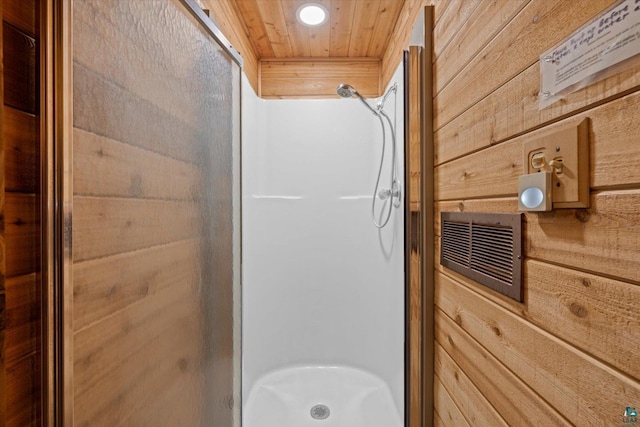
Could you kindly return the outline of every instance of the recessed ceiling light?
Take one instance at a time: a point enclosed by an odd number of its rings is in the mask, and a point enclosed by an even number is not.
[[[297,10],[296,16],[299,21],[304,24],[310,26],[317,26],[322,24],[326,22],[328,17],[328,11],[324,5],[317,3],[305,3],[300,6]]]

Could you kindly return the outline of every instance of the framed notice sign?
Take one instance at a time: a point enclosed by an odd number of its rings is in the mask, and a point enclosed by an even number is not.
[[[559,44],[542,54],[540,58],[541,84],[539,109],[545,108],[572,92],[614,73],[620,72],[628,61],[640,53],[640,0],[622,0],[579,29]]]

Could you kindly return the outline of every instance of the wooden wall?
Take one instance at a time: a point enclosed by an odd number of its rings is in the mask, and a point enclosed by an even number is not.
[[[40,309],[41,291],[39,279],[39,202],[40,185],[39,162],[39,67],[38,62],[39,30],[37,0],[2,0],[3,30],[2,41],[4,100],[2,114],[2,150],[4,154],[4,168],[0,168],[3,184],[1,199],[4,205],[2,235],[5,248],[2,258],[2,282],[0,286],[0,319],[0,334],[4,334],[4,346],[0,337],[0,368],[4,371],[4,391],[0,383],[0,397],[5,414],[0,411],[0,425],[13,426],[39,425],[40,410],[41,376],[41,314]]]
[[[232,282],[231,171],[231,107],[219,107],[220,99],[231,100],[231,62],[220,58],[217,49],[179,2],[124,2],[117,0],[96,0],[73,3],[74,52],[73,215],[73,407],[76,426],[231,426],[233,399],[233,345],[231,333]]]
[[[640,155],[636,136],[640,133],[640,65],[593,84],[542,110],[538,110],[539,55],[612,4],[612,0],[568,1],[534,0],[452,0],[438,6],[434,36],[435,190],[436,236],[440,236],[439,215],[440,211],[517,212],[517,177],[523,173],[523,141],[582,117],[590,119],[590,209],[559,209],[549,213],[525,213],[524,303],[517,303],[443,267],[436,258],[435,287],[435,420],[437,425],[463,426],[536,425],[621,425],[625,406],[640,407],[640,358],[637,351],[640,334]]]

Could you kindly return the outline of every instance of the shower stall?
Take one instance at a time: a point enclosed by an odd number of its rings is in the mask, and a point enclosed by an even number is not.
[[[400,191],[403,172],[403,69],[399,67],[391,82],[384,105],[385,119],[376,100],[356,100],[355,90],[343,84],[340,89],[348,99],[298,100],[259,100],[245,79],[242,86],[243,140],[242,148],[243,252],[243,427],[324,426],[373,427],[398,427],[404,425],[404,302],[404,211]]]
[[[242,60],[194,0],[56,0],[47,10],[48,24],[43,66],[48,87],[43,163],[46,210],[43,227],[50,239],[43,243],[46,325],[43,340],[46,386],[43,410],[50,424],[87,426],[146,425],[176,425],[228,427],[399,427],[405,425],[405,308],[404,97],[404,69],[400,64],[381,99],[364,99],[345,81],[333,99],[297,100],[264,100],[257,97],[242,72]]]

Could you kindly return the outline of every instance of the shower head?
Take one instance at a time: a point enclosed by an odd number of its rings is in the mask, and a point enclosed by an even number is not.
[[[351,98],[355,95],[374,115],[378,115],[378,111],[371,107],[359,93],[351,86],[345,83],[340,83],[337,88],[336,91],[339,96],[345,98]]]
[[[357,91],[351,86],[347,84],[343,83],[342,83],[337,86],[337,87],[336,91],[339,96],[345,98],[350,98],[354,96],[354,95],[358,95]]]

